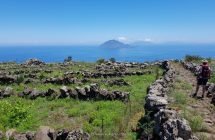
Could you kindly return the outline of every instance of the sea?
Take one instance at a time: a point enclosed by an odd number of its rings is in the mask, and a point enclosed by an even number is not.
[[[215,58],[215,44],[205,45],[199,45],[201,44],[195,45],[187,45],[183,44],[177,45],[166,45],[168,44],[160,45],[156,44],[154,45],[133,46],[124,48],[107,48],[96,46],[68,46],[62,45],[63,46],[58,45],[50,46],[25,46],[0,46],[0,62],[15,62],[20,63],[24,62],[28,59],[32,58],[36,58],[48,63],[57,62],[63,62],[68,56],[72,56],[72,59],[75,61],[96,62],[95,61],[102,58],[107,59],[114,58],[118,61],[125,62],[147,62],[160,60],[175,59],[183,59],[187,55],[198,55],[204,57],[208,57]]]

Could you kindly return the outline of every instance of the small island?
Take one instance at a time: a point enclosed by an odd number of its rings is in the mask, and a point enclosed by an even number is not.
[[[116,40],[111,40],[107,41],[100,45],[100,47],[107,48],[123,48],[132,47],[128,44],[126,44]]]

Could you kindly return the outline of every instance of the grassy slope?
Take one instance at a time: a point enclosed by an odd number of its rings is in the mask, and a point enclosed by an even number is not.
[[[128,103],[123,103],[119,101],[79,101],[71,99],[65,99],[49,101],[45,99],[40,98],[35,100],[28,100],[15,97],[11,97],[7,99],[0,100],[0,107],[1,105],[0,114],[1,114],[0,119],[0,129],[5,130],[9,128],[15,128],[20,131],[32,130],[36,130],[39,126],[44,125],[48,125],[56,129],[66,128],[70,129],[77,128],[82,128],[93,135],[93,139],[99,139],[102,131],[102,121],[105,134],[113,134],[112,136],[105,135],[105,139],[117,139],[120,137],[124,139],[130,139],[135,138],[135,134],[130,132],[130,128],[132,125],[136,125],[137,122],[130,120],[139,119],[133,117],[137,114],[144,114],[143,106],[147,88],[155,79],[155,73],[147,75],[139,76],[128,76],[123,78],[132,86],[115,86],[111,87],[100,82],[101,88],[106,88],[111,90],[115,90],[126,91],[131,93],[131,101]],[[37,89],[46,89],[50,87],[59,87],[55,85],[45,84],[41,84],[39,83],[36,85]],[[12,87],[18,91],[22,91],[25,85],[12,85]],[[155,70],[155,67],[152,68]]]

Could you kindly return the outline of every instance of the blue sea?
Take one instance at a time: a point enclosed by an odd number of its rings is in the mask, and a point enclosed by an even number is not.
[[[186,54],[193,55],[199,55],[205,57],[210,57],[215,58],[215,45],[187,45],[184,44],[180,45],[148,45],[125,48],[105,48],[94,46],[0,46],[0,62],[13,61],[20,63],[30,58],[37,58],[43,61],[48,62],[63,62],[64,59],[69,56],[72,56],[73,60],[80,61],[93,62],[101,58],[110,59],[108,58],[114,57],[118,61],[133,61],[137,62],[152,61],[170,59],[183,59]]]

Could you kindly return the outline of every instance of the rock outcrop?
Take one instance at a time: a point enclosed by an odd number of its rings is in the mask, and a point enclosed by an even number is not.
[[[45,62],[43,62],[37,59],[30,59],[26,61],[25,64],[25,65],[30,66],[36,66],[45,65]]]

